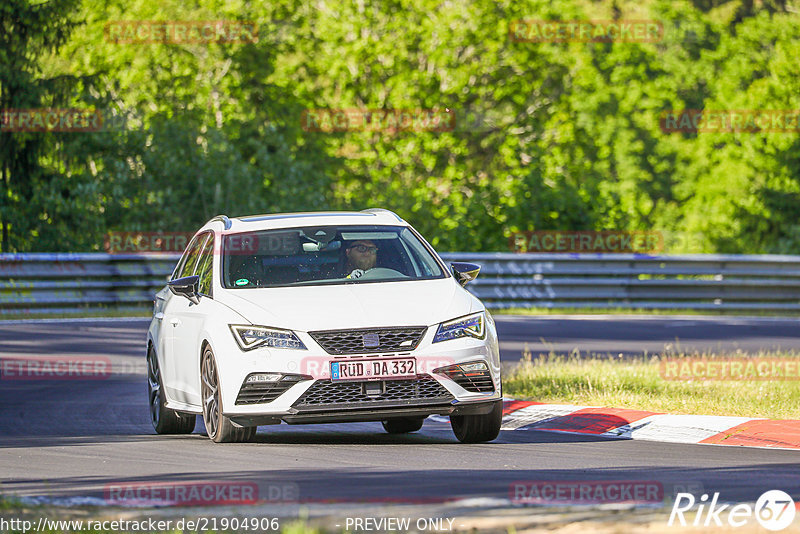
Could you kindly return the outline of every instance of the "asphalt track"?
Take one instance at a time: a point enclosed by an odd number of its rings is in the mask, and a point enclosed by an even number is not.
[[[636,480],[661,482],[665,488],[689,486],[720,492],[722,501],[754,500],[767,489],[781,489],[800,500],[800,455],[792,451],[619,440],[526,430],[504,431],[493,444],[459,445],[446,422],[428,420],[420,433],[400,437],[386,435],[378,423],[262,427],[254,444],[214,445],[204,435],[201,421],[192,435],[175,437],[154,436],[147,416],[142,344],[146,320],[67,323],[49,322],[0,324],[0,357],[63,356],[107,356],[121,372],[103,380],[0,380],[0,494],[60,499],[89,497],[100,503],[108,485],[210,481],[253,482],[265,499],[274,488],[289,488],[301,502],[376,502],[395,501],[434,502],[451,499],[508,499],[510,485],[516,481]],[[576,345],[582,350],[623,352],[650,351],[680,334],[682,343],[699,348],[800,348],[800,336],[794,319],[696,318],[648,318],[582,319],[498,317],[504,360],[518,360],[525,342],[531,351]]]
[[[761,350],[787,350],[800,351],[800,318],[726,317],[692,316],[621,316],[617,315],[523,316],[496,315],[502,360],[512,362],[520,360],[526,350],[534,355],[552,352],[568,354],[576,351],[585,356],[590,354],[636,356],[667,351],[700,352],[734,352],[738,350],[754,354]],[[0,321],[0,357],[42,355],[94,356],[104,354],[113,360],[142,355],[144,336],[150,319],[118,319],[70,322],[62,321]],[[129,364],[141,364],[140,359],[124,360]]]

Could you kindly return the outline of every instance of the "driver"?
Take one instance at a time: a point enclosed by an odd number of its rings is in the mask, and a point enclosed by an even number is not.
[[[346,261],[345,270],[347,274],[346,278],[359,278],[367,271],[375,267],[377,262],[377,255],[378,247],[370,240],[358,240],[351,243],[345,250],[345,257]]]

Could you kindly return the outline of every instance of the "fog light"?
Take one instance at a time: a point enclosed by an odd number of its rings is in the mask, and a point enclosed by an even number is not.
[[[465,372],[478,371],[482,371],[489,370],[484,362],[477,362],[479,363],[459,364],[460,369]]]
[[[485,362],[469,362],[471,363],[456,364],[440,368],[434,369],[434,373],[448,374],[459,373],[479,373],[488,371],[488,367]]]
[[[262,373],[258,374],[252,374],[246,378],[246,382],[249,383],[272,382],[278,381],[282,378],[283,374],[275,374]]]

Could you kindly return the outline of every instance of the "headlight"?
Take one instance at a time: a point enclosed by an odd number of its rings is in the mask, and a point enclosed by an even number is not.
[[[434,338],[433,343],[464,337],[471,337],[481,339],[485,338],[485,326],[484,328],[485,319],[483,311],[478,313],[470,315],[452,320],[447,322],[441,323]]]
[[[231,330],[238,344],[242,350],[246,351],[261,347],[280,348],[303,350],[308,350],[303,343],[292,331],[259,326],[247,325],[230,325]]]

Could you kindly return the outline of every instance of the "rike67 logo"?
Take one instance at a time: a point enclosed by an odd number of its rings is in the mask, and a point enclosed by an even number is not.
[[[751,524],[754,518],[764,528],[771,531],[780,531],[792,524],[796,514],[795,503],[791,496],[780,490],[768,490],[759,497],[754,506],[748,503],[731,504],[727,503],[723,504],[719,503],[719,492],[714,493],[710,501],[708,494],[703,494],[697,503],[695,496],[690,493],[678,493],[675,500],[668,522],[668,526],[672,526],[676,519],[681,526],[687,526],[685,514],[695,511],[693,526],[722,526],[726,523],[731,527],[740,527]]]

